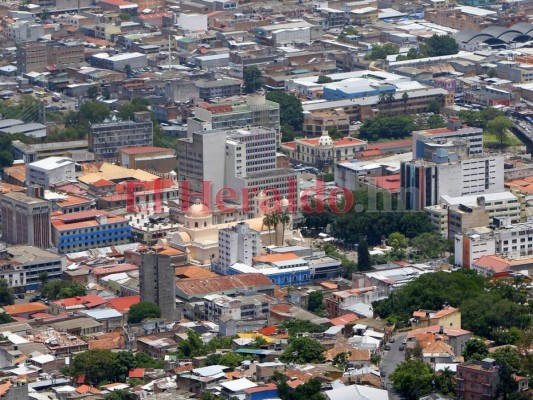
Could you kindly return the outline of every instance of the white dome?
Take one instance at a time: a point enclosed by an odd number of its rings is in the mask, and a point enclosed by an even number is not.
[[[333,145],[333,141],[329,135],[327,131],[324,131],[318,141],[318,146],[331,146]]]
[[[202,202],[198,199],[197,199],[194,204],[189,207],[186,214],[188,217],[195,218],[202,218],[207,217],[212,215],[211,211],[208,207],[201,203]]]

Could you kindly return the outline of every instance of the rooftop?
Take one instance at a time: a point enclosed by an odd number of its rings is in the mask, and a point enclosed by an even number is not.
[[[180,281],[176,283],[178,292],[188,297],[203,297],[204,294],[236,290],[237,289],[245,289],[252,288],[259,289],[267,287],[273,287],[274,285],[271,280],[267,278],[264,274],[258,273],[254,273],[250,274],[243,274],[231,276],[223,276],[211,278],[197,279],[191,279],[184,281]]]
[[[124,147],[119,150],[120,153],[129,154],[127,155],[143,154],[147,154],[165,152],[171,151],[170,149],[166,148],[150,146],[140,146],[138,147]]]
[[[45,170],[51,170],[68,165],[74,164],[73,160],[67,157],[49,157],[34,162],[27,165],[29,166]]]

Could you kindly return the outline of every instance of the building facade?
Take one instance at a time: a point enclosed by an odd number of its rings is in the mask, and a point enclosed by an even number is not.
[[[481,361],[471,360],[457,365],[456,382],[457,380],[456,398],[460,400],[487,400],[495,398],[499,381],[499,369],[496,364],[495,360],[487,358]]]
[[[25,42],[17,44],[17,53],[16,51],[17,66],[22,73],[33,72],[47,72],[47,67],[51,66],[60,71],[66,70],[68,68],[78,68],[84,61],[84,48],[83,44],[74,41],[66,42]]]
[[[89,210],[52,217],[52,232],[53,244],[57,248],[59,253],[66,253],[82,251],[94,248],[125,244],[129,242],[131,235],[131,229],[127,219],[99,210]]]
[[[97,160],[117,160],[119,156],[119,149],[123,147],[129,147],[152,146],[153,142],[153,124],[150,118],[150,112],[137,112],[133,121],[126,121],[106,122],[90,125],[88,140],[89,150],[94,153]]]
[[[186,255],[175,257],[163,254],[159,254],[150,248],[141,254],[140,279],[140,291],[141,301],[146,301],[158,305],[161,310],[161,317],[168,320],[174,320],[179,317],[176,310],[176,287],[175,266],[186,262]]]
[[[250,228],[247,223],[242,222],[232,227],[219,230],[218,239],[219,237],[219,248],[218,261],[214,264],[215,270],[226,276],[227,270],[231,265],[237,263],[243,263],[248,265],[252,265],[253,257],[258,256],[261,250],[261,244],[260,233]]]
[[[9,244],[24,244],[44,248],[48,248],[52,244],[51,225],[51,219],[52,203],[43,199],[30,196],[21,192],[12,192],[0,195],[0,204],[2,220],[2,240]]]
[[[52,185],[57,183],[74,181],[76,177],[75,172],[75,164],[72,159],[64,157],[50,157],[26,165],[26,179],[27,185],[38,185],[48,189]]]

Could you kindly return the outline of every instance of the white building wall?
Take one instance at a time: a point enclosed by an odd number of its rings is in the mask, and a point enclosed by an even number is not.
[[[199,14],[187,14],[181,13],[178,18],[178,24],[182,29],[190,31],[207,31],[208,23],[207,15]]]

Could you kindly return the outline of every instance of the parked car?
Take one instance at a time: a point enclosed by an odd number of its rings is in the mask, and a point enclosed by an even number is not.
[[[403,345],[407,345],[407,341],[405,338],[402,342]]]
[[[385,345],[384,348],[385,351],[387,351],[391,350],[391,346],[389,345]]]
[[[403,345],[402,344],[399,348],[399,351],[404,351],[405,350],[405,346]]]
[[[389,343],[395,343],[395,339],[396,338],[392,337],[389,339]]]

